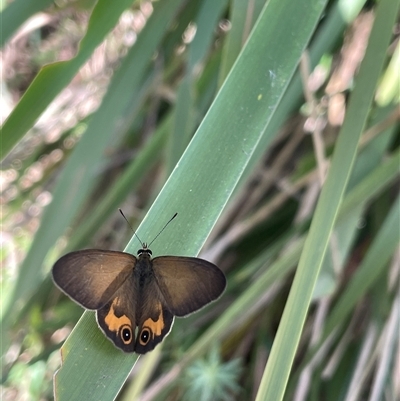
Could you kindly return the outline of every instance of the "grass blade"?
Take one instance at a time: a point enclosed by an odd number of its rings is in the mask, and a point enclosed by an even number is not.
[[[256,400],[279,400],[283,397],[289,375],[318,274],[328,245],[329,240],[346,187],[355,158],[359,139],[366,122],[369,110],[386,55],[386,48],[390,39],[392,27],[398,11],[399,4],[390,0],[383,0],[378,6],[376,20],[370,38],[368,48],[357,78],[355,89],[350,100],[346,116],[336,147],[329,173],[321,193],[312,223],[280,325],[262,380]]]
[[[160,236],[152,247],[154,255],[172,254],[181,255],[196,255],[199,251],[234,189],[252,154],[256,148],[276,106],[283,94],[322,11],[324,3],[320,2],[317,8],[312,1],[297,2],[295,7],[291,1],[272,1],[263,11],[246,46],[194,137],[159,195],[138,230],[138,234],[145,242],[155,237],[161,226],[160,222],[165,221],[177,211],[179,217],[168,228],[168,235]],[[65,344],[64,362],[56,377],[56,393],[59,400],[69,399],[68,386],[79,388],[83,399],[113,399],[128,375],[136,359],[122,354],[111,345],[98,330],[91,313],[86,312]],[[286,28],[279,24],[279,16],[292,15],[293,28],[299,30],[295,43],[287,41]],[[111,375],[102,370],[101,378],[95,368],[85,370],[81,365],[83,359],[89,359],[94,366],[107,366]],[[297,21],[297,14],[306,7],[307,21],[300,27]],[[268,49],[271,43],[279,43],[280,51],[272,56]],[[137,247],[137,238],[133,238],[125,250],[133,253]],[[86,383],[102,383],[98,391],[87,387]],[[279,72],[278,76],[270,73],[271,71]]]

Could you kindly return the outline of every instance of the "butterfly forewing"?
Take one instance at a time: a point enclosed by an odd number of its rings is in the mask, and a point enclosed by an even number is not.
[[[185,316],[201,308],[210,302],[217,299],[221,295],[225,288],[226,284],[226,279],[221,270],[211,263],[198,258],[165,256],[152,259],[153,270],[155,278],[169,310],[176,316]]]
[[[52,271],[54,280],[58,287],[69,296],[84,307],[91,310],[99,309],[105,306],[132,273],[137,261],[136,257],[130,254],[122,252],[97,250],[92,249],[73,252],[65,255],[58,260],[55,264]]]

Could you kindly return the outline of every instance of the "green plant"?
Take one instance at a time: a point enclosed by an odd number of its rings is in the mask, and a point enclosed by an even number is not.
[[[392,355],[397,348],[398,302],[396,259],[398,243],[399,114],[396,93],[378,97],[379,103],[373,101],[374,95],[400,82],[393,70],[397,54],[389,44],[399,5],[396,0],[383,0],[370,12],[362,2],[286,1],[164,0],[160,2],[76,2],[69,4],[16,0],[2,11],[5,71],[4,99],[18,99],[1,130],[2,174],[2,332],[3,394],[16,397],[27,394],[33,399],[51,399],[50,379],[60,361],[59,345],[71,333],[61,348],[62,366],[54,378],[57,399],[171,399],[175,396],[196,397],[198,384],[215,367],[215,388],[227,389],[229,372],[232,378],[230,395],[239,399],[292,399],[295,392],[329,400],[378,395],[395,390]],[[139,244],[117,212],[119,206],[130,217],[142,241],[150,241],[165,221],[177,211],[179,215],[152,247],[153,254],[200,255],[217,263],[228,275],[228,287],[222,299],[188,319],[178,319],[164,343],[135,366],[138,357],[118,352],[99,331],[92,313],[82,311],[55,289],[48,275],[53,263],[64,252],[92,246],[136,252]],[[45,54],[58,56],[37,73],[29,69]],[[28,16],[42,28],[13,33]],[[347,116],[335,126],[331,117],[340,101]],[[339,85],[343,65],[358,54],[347,79]],[[235,375],[238,356],[247,375]],[[366,54],[358,53],[355,44],[364,42]],[[46,18],[35,13],[44,9]],[[182,384],[180,377],[193,378]],[[212,346],[220,344],[218,353]]]

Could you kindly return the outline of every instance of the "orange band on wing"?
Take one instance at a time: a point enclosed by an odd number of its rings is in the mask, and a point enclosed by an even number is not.
[[[115,298],[115,299],[112,303],[110,310],[105,318],[105,322],[109,330],[113,331],[118,333],[121,328],[125,325],[132,326],[131,321],[126,315],[122,315],[121,317],[116,317],[115,312],[114,305],[118,305],[118,298]]]
[[[163,316],[161,304],[159,310],[160,312],[157,320],[155,322],[154,320],[150,318],[144,321],[143,326],[143,328],[147,328],[146,327],[150,329],[152,333],[152,337],[156,336],[160,336],[165,325],[164,326],[164,321]]]

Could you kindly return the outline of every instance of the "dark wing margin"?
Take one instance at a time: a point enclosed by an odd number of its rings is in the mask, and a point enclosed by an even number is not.
[[[54,265],[52,269],[53,280],[60,289],[72,299],[87,309],[92,310],[96,310],[104,307],[132,273],[137,261],[136,257],[128,253],[113,251],[108,251],[89,249],[69,253],[60,258]]]
[[[226,279],[224,274],[218,267],[211,263],[202,259],[197,258],[185,257],[164,256],[152,259],[154,274],[159,288],[163,296],[168,308],[174,315],[182,317],[194,312],[220,297],[226,286]]]

